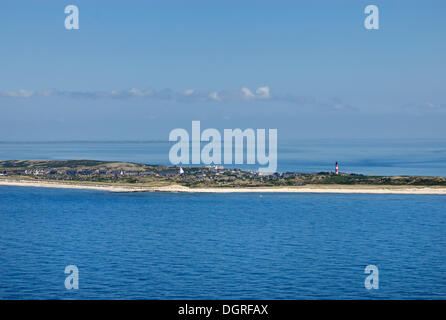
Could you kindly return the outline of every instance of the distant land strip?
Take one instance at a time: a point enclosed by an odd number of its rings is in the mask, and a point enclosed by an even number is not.
[[[87,160],[9,160],[0,162],[0,186],[21,186],[99,190],[115,192],[165,192],[210,193],[233,193],[237,192],[250,193],[347,193],[370,194],[439,194],[446,195],[446,178],[442,177],[412,176],[379,176],[343,173],[335,174],[331,172],[307,173],[288,172],[269,175],[262,175],[257,172],[247,171],[219,166],[188,167],[180,168],[175,166],[169,167],[162,165],[152,165],[136,163]]]

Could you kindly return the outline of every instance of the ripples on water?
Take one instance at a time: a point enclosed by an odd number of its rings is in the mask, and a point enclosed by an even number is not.
[[[183,194],[151,193],[119,194],[91,191],[9,187],[0,187],[0,298],[17,299],[263,299],[391,299],[446,298],[446,197],[429,195],[258,194]],[[364,288],[364,267],[369,264],[378,265],[380,273],[380,290],[369,291]],[[72,264],[79,268],[79,290],[66,291],[64,267]]]

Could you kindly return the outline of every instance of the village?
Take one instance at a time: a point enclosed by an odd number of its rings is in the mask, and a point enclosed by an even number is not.
[[[168,181],[177,182],[190,186],[200,184],[216,183],[222,185],[233,183],[238,180],[238,184],[244,181],[252,183],[256,181],[263,184],[269,181],[277,181],[281,179],[296,177],[297,173],[277,173],[267,176],[255,171],[246,171],[236,168],[230,168],[226,169],[222,166],[181,167],[175,166],[169,167],[161,165],[150,165],[96,161],[78,160],[71,160],[69,161],[0,161],[0,176],[17,177],[21,177],[40,180],[53,180],[111,182],[136,183],[144,183]]]

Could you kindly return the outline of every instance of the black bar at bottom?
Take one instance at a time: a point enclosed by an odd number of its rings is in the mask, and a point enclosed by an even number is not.
[[[136,312],[142,316],[152,319],[153,317],[163,319],[297,319],[305,314],[314,316],[330,314],[332,312],[358,316],[374,314],[381,307],[386,307],[386,313],[389,308],[399,313],[410,313],[419,309],[425,309],[430,314],[437,309],[443,311],[446,304],[446,300],[438,301],[410,301],[406,300],[388,301],[369,301],[359,300],[342,301],[324,300],[320,301],[308,300],[288,300],[284,301],[272,300],[174,300],[170,301],[162,300],[148,300],[126,301],[118,300],[108,301],[98,300],[88,301],[84,300],[80,301],[39,301],[34,300],[30,301],[0,301],[0,309],[5,312],[8,308],[15,316],[23,312],[30,314],[42,312],[46,314],[80,316],[97,314],[103,316],[111,315],[116,316],[127,316]]]

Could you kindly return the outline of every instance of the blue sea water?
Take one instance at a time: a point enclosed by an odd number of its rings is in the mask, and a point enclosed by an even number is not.
[[[0,299],[344,299],[446,299],[446,197],[423,195],[270,194],[223,194],[113,193],[93,191],[11,187],[0,187]],[[395,175],[433,175],[446,176],[446,140],[308,140],[279,142],[278,162],[280,171],[316,172],[333,170],[334,161],[341,162],[341,171],[370,174]],[[169,165],[168,152],[171,144],[164,142],[0,142],[0,159],[89,159],[123,161]],[[380,289],[368,291],[364,287],[364,267],[370,263],[379,267]],[[80,271],[79,290],[67,291],[64,286],[66,265],[76,265]]]
[[[0,299],[282,299],[446,299],[446,197],[438,195],[281,194],[192,194],[170,193],[111,193],[97,191],[10,187],[0,188]],[[379,290],[367,290],[364,286],[364,267],[371,264],[379,268]],[[76,265],[79,270],[79,290],[66,291],[64,270],[67,265]]]

